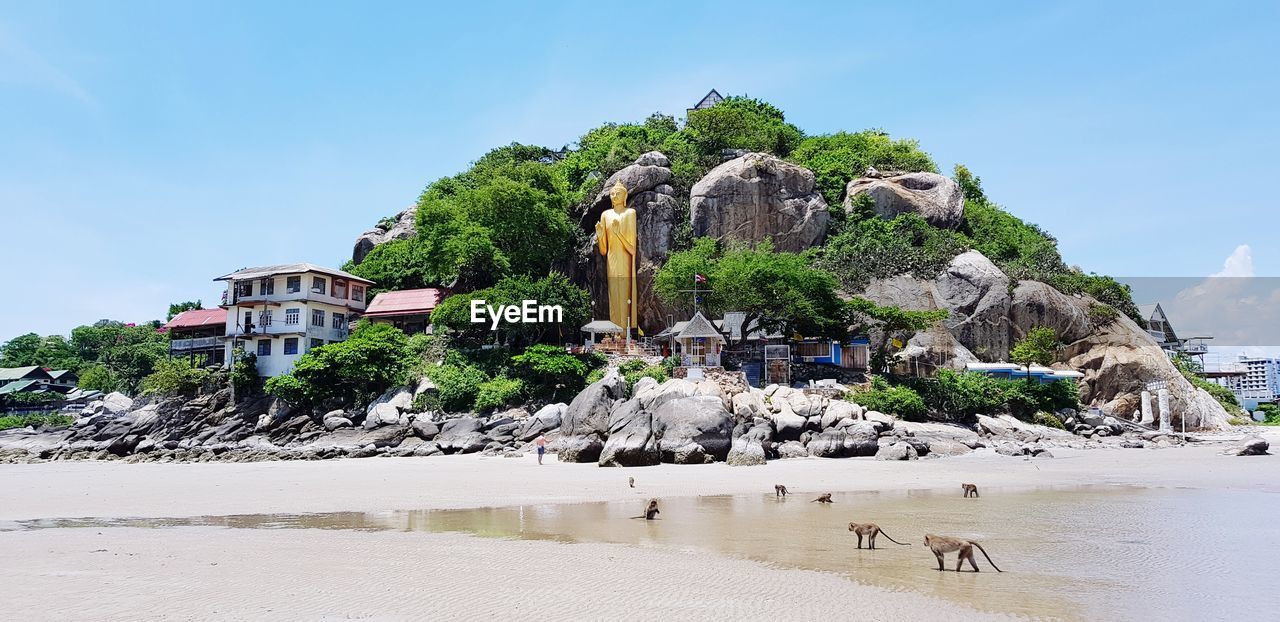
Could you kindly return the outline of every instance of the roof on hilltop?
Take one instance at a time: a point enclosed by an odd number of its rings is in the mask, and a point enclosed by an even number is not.
[[[160,328],[166,330],[180,328],[194,328],[225,324],[227,319],[227,311],[220,308],[212,309],[195,309],[183,311],[175,316]]]
[[[260,278],[283,274],[299,274],[309,272],[316,272],[373,285],[374,282],[341,270],[328,268],[309,263],[294,263],[271,265],[249,268],[244,268],[229,274],[214,279],[214,281],[231,280],[242,280]]]
[[[363,315],[367,317],[372,317],[429,313],[449,294],[446,290],[435,288],[389,291],[380,293],[371,301]]]

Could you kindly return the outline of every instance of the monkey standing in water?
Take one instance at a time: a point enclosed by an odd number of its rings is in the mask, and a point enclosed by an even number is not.
[[[980,497],[977,486],[971,483],[962,483],[962,489],[964,493],[964,498],[975,497]]]
[[[655,520],[656,515],[660,513],[658,506],[658,501],[655,499],[651,499],[648,503],[644,511],[643,515],[631,517],[633,519],[638,519],[642,518],[646,520]]]
[[[924,544],[931,549],[937,559],[939,572],[945,570],[943,563],[944,554],[953,551],[958,551],[956,572],[960,572],[963,562],[967,559],[974,572],[979,572],[973,553],[973,548],[977,548],[998,572],[1002,572],[994,563],[979,543],[975,541],[952,537],[927,534],[924,538]]]
[[[902,543],[893,539],[881,530],[878,525],[871,523],[856,523],[850,522],[848,526],[848,530],[855,533],[858,538],[858,543],[857,548],[861,549],[864,535],[868,537],[869,549],[876,550],[876,539],[878,535],[883,535],[892,542],[901,545],[909,545],[909,543]]]
[[[787,497],[788,491],[785,485],[779,484],[775,484],[775,492],[776,498]]]
[[[827,504],[833,503],[832,497],[832,493],[825,493],[810,502],[815,502]]]

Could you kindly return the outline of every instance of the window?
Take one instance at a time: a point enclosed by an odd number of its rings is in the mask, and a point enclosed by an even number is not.
[[[284,355],[296,355],[298,352],[299,338],[286,338],[284,341]]]
[[[253,326],[252,321],[252,311],[244,311],[244,318],[243,327],[246,332],[251,331]]]
[[[269,277],[261,279],[259,287],[261,295],[265,296],[274,294],[274,279]]]
[[[272,310],[263,310],[260,317],[261,325],[264,327],[270,326],[272,323]]]
[[[309,344],[309,349],[314,349],[324,345],[324,339],[311,338]]]
[[[351,300],[362,302],[364,301],[364,287],[359,285],[352,284],[351,289]]]
[[[332,317],[332,328],[341,330],[345,328],[346,324],[346,317],[340,313],[334,313]]]
[[[263,339],[257,341],[257,356],[271,356],[271,339]]]
[[[347,283],[344,281],[335,280],[333,286],[333,296],[340,299],[346,299],[347,295]]]
[[[324,310],[317,309],[312,311],[312,326],[323,327],[325,326],[325,314]]]
[[[325,294],[327,290],[327,279],[319,277],[313,277],[311,289],[312,293]]]
[[[285,325],[298,325],[300,322],[300,309],[296,308],[285,309]]]
[[[288,276],[286,283],[286,289],[287,293],[298,293],[301,289],[301,276]]]
[[[247,297],[252,295],[252,281],[236,281],[236,291],[237,297]]]

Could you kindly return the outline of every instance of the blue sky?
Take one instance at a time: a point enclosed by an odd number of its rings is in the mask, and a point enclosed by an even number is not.
[[[657,110],[678,116],[710,88],[767,99],[809,133],[881,127],[896,136],[917,138],[945,169],[961,161],[982,177],[990,197],[1057,236],[1068,263],[1119,276],[1204,276],[1222,272],[1229,256],[1239,265],[1242,244],[1254,274],[1280,277],[1276,193],[1280,45],[1277,4],[1169,3],[981,3],[834,3],[797,7],[790,3],[447,3],[354,3],[0,2],[0,281],[8,304],[0,305],[0,341],[24,332],[59,333],[104,317],[136,322],[163,316],[168,302],[197,298],[216,303],[215,277],[243,266],[302,261],[338,266],[349,257],[352,240],[380,218],[410,205],[427,182],[460,170],[491,147],[514,141],[560,146],[601,122],[638,120]]]

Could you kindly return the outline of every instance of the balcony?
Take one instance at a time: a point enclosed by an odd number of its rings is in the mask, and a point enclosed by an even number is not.
[[[214,348],[219,346],[218,337],[203,337],[201,338],[175,339],[170,341],[170,352],[182,352]]]

